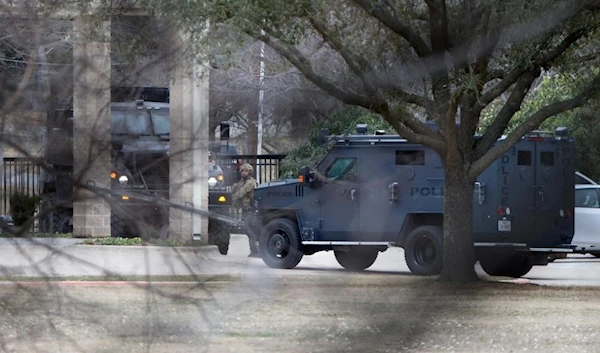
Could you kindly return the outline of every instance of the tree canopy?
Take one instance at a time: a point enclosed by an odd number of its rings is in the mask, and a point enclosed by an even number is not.
[[[496,142],[516,116],[533,85],[543,72],[574,69],[567,63],[585,55],[592,56],[585,64],[597,63],[598,17],[599,1],[586,0],[549,2],[540,0],[468,1],[433,0],[415,1],[388,0],[384,1],[361,0],[345,1],[303,0],[277,1],[196,0],[184,3],[166,0],[145,0],[160,12],[173,15],[183,27],[195,34],[194,38],[214,45],[218,39],[204,33],[206,25],[262,41],[283,57],[315,86],[349,105],[360,106],[378,114],[400,134],[412,142],[425,144],[435,149],[442,159],[445,170],[444,259],[443,279],[459,281],[475,279],[472,228],[472,187],[477,176],[527,133],[554,115],[582,106],[598,93],[600,86],[600,76],[592,71],[580,70],[578,89],[529,111],[500,144]],[[481,124],[484,110],[504,94],[505,99],[485,126]],[[440,129],[432,130],[423,120],[434,120]],[[337,65],[320,66],[323,56]],[[484,135],[479,140],[473,137],[478,130]]]
[[[444,268],[441,279],[459,281],[475,279],[472,228],[472,188],[477,176],[527,133],[555,115],[583,106],[599,93],[600,83],[598,72],[585,69],[598,64],[598,31],[600,2],[596,0],[567,0],[563,1],[521,0],[356,0],[340,1],[318,0],[272,0],[250,1],[228,0],[141,0],[139,4],[151,9],[158,15],[167,16],[190,35],[190,52],[204,60],[212,48],[253,39],[263,42],[318,89],[349,105],[365,108],[380,116],[401,135],[410,141],[431,146],[443,160],[445,176],[444,213]],[[525,110],[523,104],[541,75],[550,72],[578,72],[577,83],[573,90]],[[501,143],[495,144],[511,124],[515,124]],[[434,121],[439,128],[434,130],[426,124],[426,120]],[[481,132],[482,138],[475,139],[475,132]]]

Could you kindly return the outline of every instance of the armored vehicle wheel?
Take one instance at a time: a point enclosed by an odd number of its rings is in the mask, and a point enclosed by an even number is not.
[[[523,276],[529,272],[532,268],[533,264],[527,256],[519,255],[505,255],[491,254],[487,256],[482,256],[479,260],[482,268],[489,276],[498,276],[518,278]]]
[[[437,226],[421,226],[414,229],[408,236],[404,248],[406,263],[413,274],[420,275],[437,275],[441,273],[443,265],[443,232],[441,227]]]
[[[297,223],[289,219],[281,218],[276,218],[267,223],[260,233],[259,244],[259,251],[264,262],[270,267],[275,268],[290,269],[295,267],[301,260],[303,256],[301,247],[300,234],[298,228]]]
[[[113,212],[111,212],[111,237],[126,237],[128,234],[128,227],[125,221],[120,217]]]
[[[227,255],[230,242],[230,233],[228,225],[224,222],[214,219],[210,219],[208,226],[208,244],[216,245],[221,255]]]
[[[334,250],[334,254],[339,264],[343,267],[348,270],[363,270],[369,267],[374,263],[378,256],[379,251],[368,247],[351,247],[348,251],[344,251]]]

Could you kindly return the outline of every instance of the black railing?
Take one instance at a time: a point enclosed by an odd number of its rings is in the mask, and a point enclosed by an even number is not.
[[[227,186],[231,186],[241,178],[240,168],[242,164],[247,163],[252,165],[254,171],[253,175],[259,183],[268,182],[279,178],[281,162],[287,155],[221,155],[215,158],[215,163],[221,167],[224,173],[225,182]],[[230,217],[242,220],[241,210],[230,207],[228,211]],[[244,230],[239,227],[234,227],[230,231],[237,232],[235,231],[243,232]]]
[[[2,180],[2,202],[0,215],[10,215],[10,196],[17,191],[25,193],[32,196],[36,195],[40,196],[42,192],[43,181],[41,180],[43,176],[41,167],[36,163],[25,158],[4,158],[4,164]],[[231,156],[220,156],[214,160],[224,170],[227,185],[231,185],[240,179],[241,175],[239,169],[243,163],[247,163],[253,166],[255,178],[261,183],[271,181],[279,178],[281,162],[285,157],[285,155],[233,155]],[[231,216],[241,219],[241,215],[235,210],[231,210]],[[32,229],[33,233],[38,231],[37,219]]]
[[[13,193],[18,192],[24,193],[30,196],[36,195],[40,197],[42,184],[41,179],[42,175],[40,166],[34,162],[24,158],[4,158],[2,182],[2,203],[0,211],[2,215],[10,215],[10,198]],[[32,230],[37,232],[37,219]]]
[[[215,163],[221,167],[224,173],[226,185],[231,185],[237,181],[240,180],[241,176],[239,168],[245,163],[252,165],[254,172],[254,177],[261,183],[271,181],[279,178],[280,168],[281,162],[287,155],[220,155],[215,158]]]

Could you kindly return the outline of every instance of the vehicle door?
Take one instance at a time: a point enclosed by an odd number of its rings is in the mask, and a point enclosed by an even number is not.
[[[575,235],[571,244],[584,245],[593,245],[600,246],[600,198],[597,188],[580,188],[575,190]]]
[[[361,194],[359,176],[361,165],[359,150],[355,149],[343,149],[331,156],[320,165],[324,166],[321,171],[323,180],[318,200],[320,207],[320,226],[321,240],[330,240],[345,241],[356,240],[360,230],[360,222],[359,215]]]
[[[499,215],[502,219],[507,218],[507,222],[512,222],[508,228],[503,226],[505,221],[498,220],[498,231],[504,234],[503,239],[510,242],[516,241],[530,243],[537,238],[535,210],[537,197],[535,162],[536,151],[534,142],[525,140],[520,142],[515,146],[516,154],[508,153],[501,157],[500,173],[499,177],[500,185],[500,202]],[[516,166],[513,160],[516,156]]]
[[[535,208],[534,214],[537,237],[535,245],[544,246],[550,246],[561,242],[562,233],[560,223],[568,206],[563,199],[563,189],[566,187],[570,189],[568,195],[573,196],[574,182],[573,171],[567,169],[567,176],[572,179],[572,183],[565,183],[565,177],[562,172],[565,167],[561,165],[561,153],[559,149],[560,144],[552,141],[534,143],[535,149],[535,192],[534,196]],[[570,204],[572,208],[572,201]]]

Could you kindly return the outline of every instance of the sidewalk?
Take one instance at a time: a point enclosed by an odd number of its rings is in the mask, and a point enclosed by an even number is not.
[[[176,275],[240,273],[252,265],[264,266],[261,259],[248,259],[247,237],[243,235],[232,235],[230,255],[224,256],[219,254],[216,246],[176,247],[154,246],[133,246],[87,245],[80,244],[85,239],[59,238],[0,238],[0,274],[4,276],[26,276],[30,277],[45,276],[96,276],[115,275],[132,276],[155,275]]]

